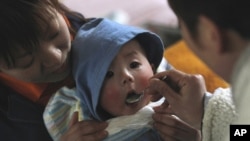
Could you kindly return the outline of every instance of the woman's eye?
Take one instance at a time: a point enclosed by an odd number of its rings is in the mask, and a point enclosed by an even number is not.
[[[140,64],[141,63],[136,62],[132,62],[130,65],[130,68],[138,68]]]
[[[18,58],[16,58],[16,59],[13,65],[14,65],[15,69],[16,68],[26,69],[32,66],[34,62],[34,58],[35,59],[31,54],[28,54],[22,57]]]
[[[106,78],[111,78],[114,74],[112,71],[108,71],[106,74],[105,78],[108,79]]]

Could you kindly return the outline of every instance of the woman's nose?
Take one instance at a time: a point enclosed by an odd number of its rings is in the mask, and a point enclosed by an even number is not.
[[[41,54],[40,59],[41,57],[41,62],[43,66],[43,67],[47,68],[51,68],[56,67],[60,65],[61,65],[62,61],[62,53],[60,49],[51,47],[52,48],[49,48],[45,50],[43,50],[43,52]]]

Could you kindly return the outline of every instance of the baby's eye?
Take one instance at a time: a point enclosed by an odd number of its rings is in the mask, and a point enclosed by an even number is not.
[[[107,79],[111,78],[114,74],[112,71],[108,71],[106,74],[105,78]]]
[[[138,68],[140,65],[140,63],[138,62],[133,62],[130,64],[130,68]]]

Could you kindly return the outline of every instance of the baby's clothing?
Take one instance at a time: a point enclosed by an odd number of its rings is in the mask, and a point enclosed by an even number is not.
[[[45,124],[51,135],[53,139],[57,141],[64,132],[67,131],[69,122],[74,112],[79,112],[78,116],[79,121],[85,120],[92,119],[92,116],[88,109],[84,106],[80,106],[80,102],[79,98],[75,96],[75,89],[70,89],[66,87],[61,88],[56,94],[52,96],[45,110],[44,114],[44,118]],[[153,129],[151,125],[152,121],[152,114],[154,113],[152,107],[159,105],[164,101],[164,98],[156,102],[152,102],[133,115],[122,116],[114,118],[108,120],[109,125],[106,129],[110,135],[104,141],[129,141],[137,139],[137,140],[141,140],[145,141],[150,139],[155,141],[156,139],[161,140],[157,132]]]

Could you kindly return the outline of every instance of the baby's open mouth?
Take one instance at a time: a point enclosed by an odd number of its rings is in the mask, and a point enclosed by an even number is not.
[[[137,93],[136,91],[133,91],[129,92],[126,99],[126,103],[128,104],[132,104],[137,102],[140,101],[144,94],[144,91],[140,92],[142,93]]]

